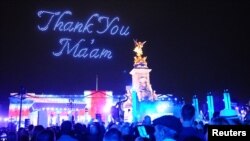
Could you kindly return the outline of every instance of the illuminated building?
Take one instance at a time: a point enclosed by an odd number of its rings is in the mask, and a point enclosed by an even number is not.
[[[80,95],[55,95],[28,93],[26,93],[22,102],[21,128],[25,126],[25,124],[42,125],[45,127],[50,126],[60,125],[63,120],[71,120],[75,122],[88,123],[92,118],[96,118],[97,116],[101,116],[102,120],[106,122],[110,113],[111,106],[115,105],[117,97],[112,95],[112,91],[84,91],[84,94]],[[20,96],[15,93],[11,93],[10,100],[9,111],[9,115],[10,121],[15,123],[18,125],[20,110]]]

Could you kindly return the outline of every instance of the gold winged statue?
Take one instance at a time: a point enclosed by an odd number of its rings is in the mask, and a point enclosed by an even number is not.
[[[136,56],[134,58],[134,66],[142,66],[147,67],[147,63],[146,61],[147,57],[143,57],[142,54],[143,56],[143,51],[142,49],[144,45],[146,42],[147,41],[142,42],[134,40],[135,46],[134,50],[132,51],[136,52]]]

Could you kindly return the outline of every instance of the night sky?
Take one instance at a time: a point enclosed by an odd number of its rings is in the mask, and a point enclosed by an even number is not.
[[[0,25],[1,29],[0,48],[0,102],[3,108],[8,101],[8,97],[11,92],[18,92],[21,86],[26,88],[28,92],[33,92],[39,94],[83,94],[83,90],[95,90],[96,86],[96,75],[98,75],[99,83],[98,90],[111,90],[115,94],[125,94],[125,85],[131,85],[131,75],[128,73],[133,69],[134,45],[133,39],[140,41],[147,41],[143,49],[144,56],[147,56],[148,67],[152,70],[150,74],[152,87],[159,94],[173,94],[179,97],[184,97],[188,102],[195,93],[201,99],[205,99],[208,92],[212,92],[216,95],[222,95],[224,89],[228,89],[231,94],[231,99],[245,104],[250,98],[250,92],[249,88],[250,84],[250,66],[249,62],[250,58],[249,47],[249,16],[250,2],[243,3],[229,0],[217,2],[205,1],[183,1],[179,2],[175,1],[150,1],[106,0],[101,2],[93,1],[92,2],[66,1],[59,0],[55,1],[36,1],[17,2],[12,0],[1,2],[1,20]],[[65,16],[65,20],[78,21],[85,23],[90,16],[95,13],[112,18],[119,17],[119,25],[129,26],[129,36],[110,35],[108,32],[101,35],[96,34],[74,33],[53,31],[51,26],[46,32],[38,31],[38,25],[43,25],[46,20],[38,17],[37,12],[41,10],[57,12],[62,12],[68,10],[72,12],[71,16]],[[70,55],[64,54],[58,57],[53,56],[52,52],[60,50],[59,40],[62,38],[69,38],[76,42],[83,38],[87,40],[89,45],[90,39],[95,39],[94,46],[82,45],[90,49],[94,47],[99,48],[105,48],[112,51],[112,59],[91,59],[75,58]],[[95,26],[103,26],[96,23]]]

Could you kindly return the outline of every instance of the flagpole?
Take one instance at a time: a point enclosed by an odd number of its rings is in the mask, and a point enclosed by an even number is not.
[[[98,75],[96,75],[96,91],[98,91]]]

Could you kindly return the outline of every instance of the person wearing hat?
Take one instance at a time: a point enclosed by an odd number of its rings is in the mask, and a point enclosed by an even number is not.
[[[156,141],[176,141],[178,134],[181,130],[182,129],[182,125],[179,118],[176,117],[172,115],[166,115],[155,119],[154,121],[153,119],[153,124],[155,128],[154,136]]]

